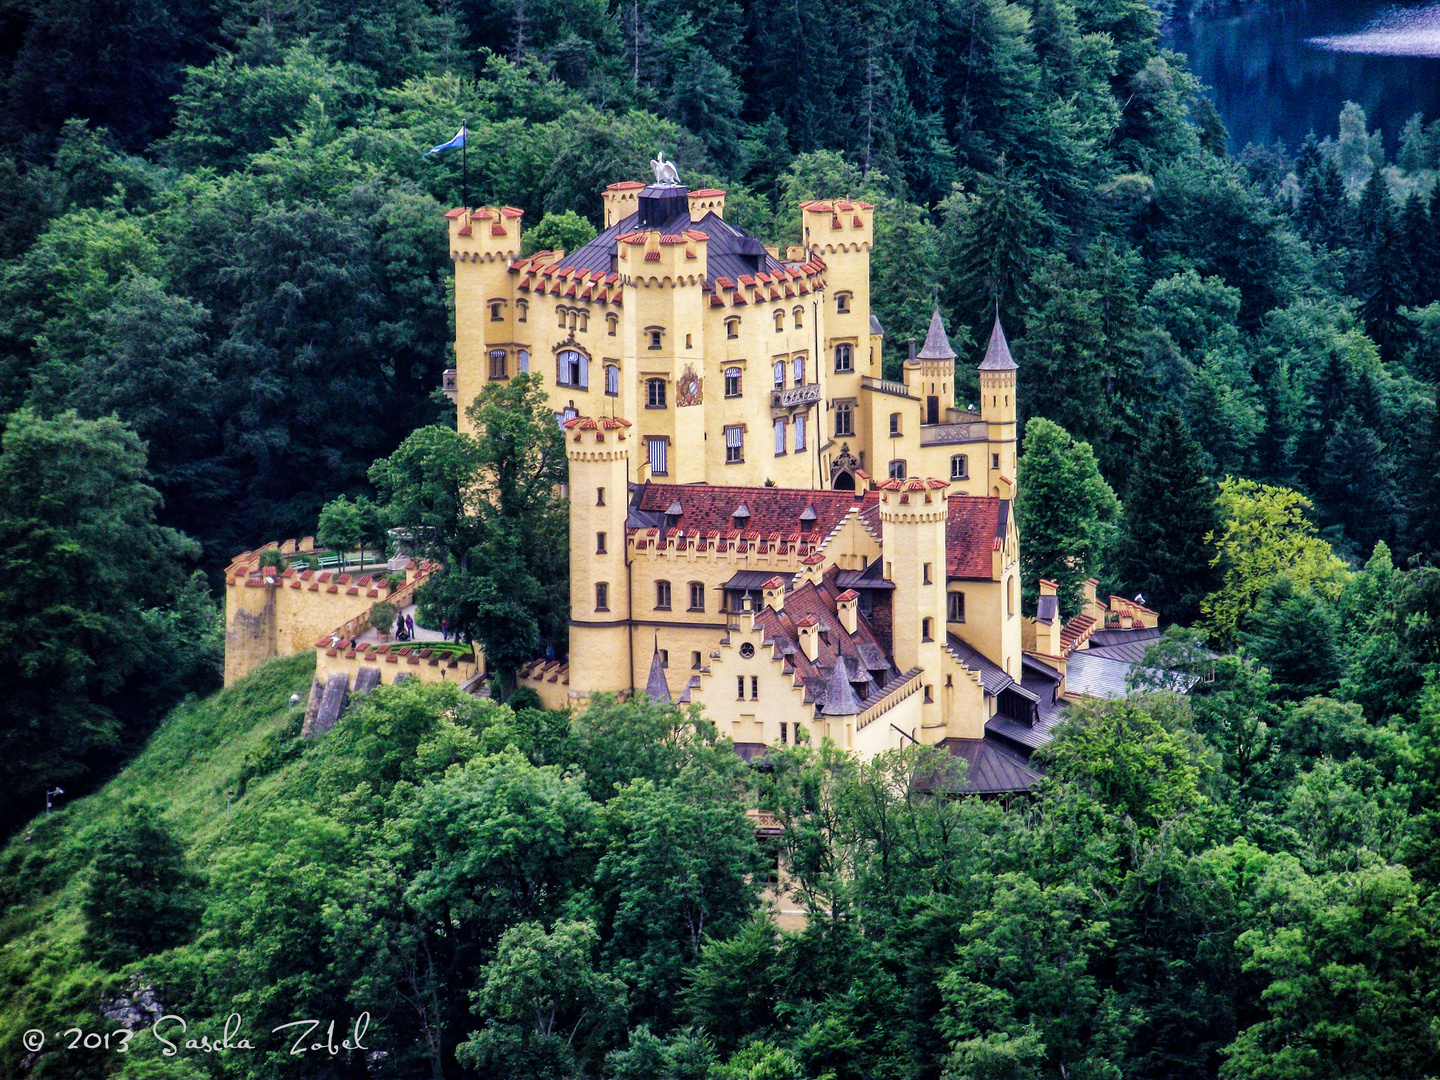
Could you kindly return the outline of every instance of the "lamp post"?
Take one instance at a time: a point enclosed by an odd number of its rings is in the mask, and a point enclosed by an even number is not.
[[[58,786],[54,789],[47,789],[45,793],[46,795],[46,807],[47,819],[52,811],[52,797],[62,795],[65,793],[63,788]]]

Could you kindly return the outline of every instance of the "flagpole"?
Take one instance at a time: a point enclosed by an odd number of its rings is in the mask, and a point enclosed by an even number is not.
[[[468,120],[464,120],[461,128],[462,138],[462,206],[469,210],[468,189]]]

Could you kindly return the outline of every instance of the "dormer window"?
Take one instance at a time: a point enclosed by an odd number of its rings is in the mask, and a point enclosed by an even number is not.
[[[678,527],[679,522],[683,514],[683,507],[678,499],[671,502],[665,513],[667,527],[673,528]]]
[[[742,501],[733,512],[732,517],[733,527],[738,530],[742,530],[747,527],[751,514],[746,504]]]
[[[808,504],[800,516],[801,531],[805,533],[812,532],[818,516],[813,506]]]

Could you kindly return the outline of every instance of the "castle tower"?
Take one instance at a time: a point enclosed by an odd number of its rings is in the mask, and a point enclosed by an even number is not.
[[[565,422],[570,494],[569,528],[571,609],[569,652],[569,693],[584,697],[597,692],[618,692],[631,690],[632,666],[629,659],[630,599],[628,585],[625,523],[628,509],[629,423],[626,419],[578,417]]]
[[[816,306],[816,360],[825,373],[826,402],[858,401],[862,376],[881,376],[878,337],[872,340],[869,263],[873,240],[873,205],[863,202],[840,199],[802,202],[802,244],[806,254],[823,262],[825,290]],[[841,436],[852,448],[866,446],[871,434],[864,425],[861,409],[855,409],[856,423],[848,438]],[[820,422],[829,426],[829,435],[836,432],[834,420],[820,413]],[[866,462],[866,468],[873,468],[874,462]]]
[[[936,731],[945,727],[938,682],[940,677],[946,628],[946,525],[948,517],[947,482],[936,479],[909,478],[904,480],[892,479],[879,484],[884,576],[896,586],[892,595],[892,637],[894,662],[902,672],[916,667],[924,669],[922,727]]]
[[[450,255],[455,265],[456,357],[456,399],[461,429],[468,430],[465,412],[488,380],[491,368],[487,359],[491,351],[505,350],[504,364],[509,375],[518,370],[515,349],[517,315],[508,263],[521,251],[521,210],[511,207],[481,207],[474,209],[458,208],[448,212]]]
[[[991,496],[1008,499],[1014,498],[1016,470],[1016,365],[1011,355],[997,311],[985,356],[978,368],[981,400],[981,414],[988,426],[988,492]]]
[[[954,404],[955,353],[949,342],[937,303],[934,310],[924,345],[913,359],[905,361],[904,380],[911,393],[922,400],[922,424],[938,424],[946,422],[947,412]]]
[[[617,239],[616,267],[624,294],[621,341],[623,353],[648,395],[636,412],[639,437],[668,439],[667,476],[674,483],[706,481],[706,397],[699,388],[704,372],[706,298],[703,288],[708,272],[708,234],[688,227],[692,210],[689,192],[684,187],[653,185],[637,193],[637,229]],[[657,381],[663,388],[663,408],[649,405],[648,386]]]

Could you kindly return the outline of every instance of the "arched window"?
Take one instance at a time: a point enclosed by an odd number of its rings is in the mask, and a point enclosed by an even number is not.
[[[504,379],[507,375],[507,352],[503,349],[494,349],[489,352],[489,378],[493,380]]]
[[[784,314],[782,310],[777,310],[774,312],[775,330],[777,332],[782,332],[784,328]]]
[[[647,408],[666,408],[666,387],[665,380],[660,378],[647,379]]]
[[[957,480],[968,479],[968,459],[966,455],[953,455],[950,460],[950,475],[952,480]]]
[[[1015,613],[1016,607],[1016,581],[1013,576],[1008,579],[1007,592],[1007,615],[1012,617]]]
[[[523,373],[528,373],[530,370],[530,350],[522,349],[517,352],[518,370]]]
[[[503,301],[492,301],[490,304],[490,317],[491,321],[503,321]]]
[[[725,320],[726,335],[727,339],[737,339],[739,335],[740,318],[738,316],[729,318]]]
[[[836,307],[837,313],[841,314],[848,313],[850,309],[851,294],[847,292],[841,292],[836,295]]]
[[[607,364],[605,367],[605,393],[610,396],[618,396],[620,387],[619,372],[618,366],[613,364]]]
[[[835,347],[835,372],[842,373],[853,371],[853,346],[848,343],[841,343]]]
[[[907,470],[906,461],[902,459],[894,459],[889,464],[889,477],[892,479],[905,479],[907,475]]]
[[[607,327],[607,336],[616,336],[618,325],[618,316],[612,313],[605,315]]]
[[[803,327],[803,306],[796,306],[793,310],[793,326],[798,329]]]
[[[801,386],[805,384],[805,378],[806,358],[803,354],[793,358],[792,363],[792,372],[793,384],[796,386]]]
[[[724,392],[726,397],[741,397],[741,371],[739,367],[729,367],[724,370]]]
[[[566,309],[562,308],[557,308],[558,324],[558,328],[565,329],[567,325],[568,313]]]
[[[564,349],[557,354],[557,372],[556,379],[557,385],[588,389],[588,357],[583,353],[574,349]]]
[[[520,300],[516,302],[517,314],[517,322],[524,323],[528,321],[528,301]]]
[[[773,375],[774,387],[777,389],[783,389],[785,385],[785,362],[782,360],[776,360],[773,366]]]

